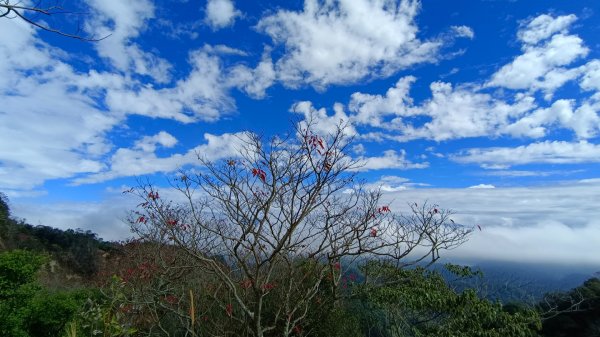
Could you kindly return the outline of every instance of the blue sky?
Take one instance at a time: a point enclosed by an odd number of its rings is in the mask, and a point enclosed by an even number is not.
[[[597,1],[404,1],[376,0],[234,1],[131,0],[127,1],[90,0],[71,3],[74,8],[89,14],[79,18],[84,35],[110,37],[92,44],[39,31],[18,20],[0,20],[4,38],[0,46],[0,171],[0,190],[10,197],[15,214],[33,223],[90,229],[111,240],[129,235],[121,219],[135,201],[124,199],[120,191],[135,184],[137,177],[148,177],[161,186],[177,168],[197,165],[195,151],[217,161],[234,153],[237,133],[249,130],[267,136],[288,131],[292,121],[313,117],[324,132],[342,119],[350,122],[357,140],[351,155],[365,163],[361,176],[375,187],[380,186],[398,211],[410,200],[428,200],[457,211],[457,219],[469,224],[482,224],[484,229],[456,254],[487,259],[573,262],[600,265],[600,212],[596,205],[600,197],[600,6]],[[72,17],[56,15],[46,22],[67,31],[76,28]]]

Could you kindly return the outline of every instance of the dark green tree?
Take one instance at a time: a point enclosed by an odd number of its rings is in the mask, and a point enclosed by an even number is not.
[[[600,279],[596,278],[591,278],[582,285],[566,293],[560,293],[550,294],[545,297],[539,305],[540,311],[549,316],[543,322],[543,327],[542,331],[544,336],[553,337],[596,337],[600,336]]]
[[[45,261],[44,257],[25,251],[17,250],[0,254],[0,335],[8,337],[29,337],[26,328],[26,322],[29,315],[29,307],[36,293],[41,289],[40,285],[36,282],[36,273]]]
[[[479,298],[474,290],[470,289],[459,292],[453,289],[439,272],[418,267],[413,269],[405,269],[381,262],[372,262],[364,269],[367,279],[364,284],[356,286],[354,292],[357,297],[357,305],[362,313],[363,326],[366,336],[420,336],[453,337],[485,336],[489,337],[536,336],[540,325],[540,320],[535,310],[525,308],[510,312],[504,309],[501,303]],[[454,274],[460,277],[468,277],[474,274],[469,268],[450,265],[446,267]]]

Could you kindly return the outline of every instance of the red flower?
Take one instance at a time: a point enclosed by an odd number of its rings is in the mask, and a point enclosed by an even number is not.
[[[233,312],[233,305],[231,304],[227,304],[225,309],[226,313],[229,317],[231,317]]]
[[[158,192],[154,192],[152,191],[148,193],[148,198],[152,200],[155,200],[159,199],[159,196]]]
[[[302,333],[302,329],[299,325],[295,325],[293,329],[294,333],[298,334],[298,335]]]
[[[147,223],[147,218],[144,217],[146,216],[140,216],[137,220],[138,223]]]
[[[262,169],[254,168],[252,170],[252,174],[255,178],[257,175],[259,179],[264,183],[266,182],[266,173]]]
[[[334,267],[335,270],[340,270],[341,266],[339,262],[336,262],[333,267]]]
[[[240,282],[240,286],[245,289],[251,288],[252,284],[251,280],[247,279]]]
[[[269,291],[267,290],[271,290],[275,288],[276,286],[276,285],[272,283],[268,283],[263,286],[263,289]]]
[[[372,237],[376,237],[377,235],[377,229],[375,228],[371,228],[370,232],[370,236]]]
[[[434,213],[438,213],[439,212],[437,208],[434,208]]]
[[[379,208],[378,207],[378,212],[381,213],[387,213],[391,211],[389,207],[390,206],[383,206]]]
[[[165,302],[166,302],[172,305],[177,303],[179,299],[176,296],[172,295],[168,295],[164,297]]]
[[[173,219],[169,219],[166,221],[167,225],[168,225],[172,227],[177,225],[178,221],[179,220]]]

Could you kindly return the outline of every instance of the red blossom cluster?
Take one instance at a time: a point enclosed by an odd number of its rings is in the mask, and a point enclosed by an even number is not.
[[[230,317],[232,316],[233,312],[233,306],[230,302],[229,304],[227,304],[225,308],[226,314]]]
[[[378,232],[379,231],[375,228],[371,228],[370,232],[370,236],[372,237],[376,237]]]
[[[140,264],[136,267],[128,268],[122,277],[123,282],[129,282],[135,279],[144,280],[149,280],[155,275],[158,270],[158,267],[155,263],[145,262]]]
[[[274,289],[276,286],[276,284],[272,283],[267,283],[261,287],[265,290],[269,291],[270,290]]]
[[[379,208],[378,209],[378,213],[387,213],[391,212],[391,211],[389,207],[390,206],[383,206]]]
[[[266,174],[264,170],[257,168],[253,168],[252,170],[252,174],[254,177],[258,177],[263,183],[266,183]]]
[[[152,191],[148,193],[148,198],[152,200],[156,200],[159,199],[159,195],[158,192],[156,192]]]
[[[177,304],[179,302],[179,298],[176,296],[171,294],[163,297],[163,301],[171,305]]]
[[[316,135],[312,135],[308,136],[309,135],[305,136],[305,140],[306,144],[314,149],[315,147],[319,153],[322,154],[321,151],[325,149],[324,143],[322,138]]]
[[[240,282],[240,285],[243,289],[247,289],[251,287],[252,285],[252,281],[249,279],[245,279],[247,280],[244,280]]]

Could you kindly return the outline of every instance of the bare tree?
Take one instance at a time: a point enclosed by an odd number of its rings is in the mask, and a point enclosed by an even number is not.
[[[450,212],[428,204],[421,205],[413,204],[409,215],[395,215],[387,204],[381,204],[381,192],[365,190],[358,182],[354,172],[360,165],[346,154],[350,141],[341,125],[330,135],[320,135],[313,133],[309,124],[284,137],[275,137],[265,143],[259,136],[249,133],[243,137],[238,156],[227,160],[213,162],[200,158],[203,167],[199,173],[182,173],[173,185],[184,202],[167,201],[153,185],[145,184],[132,191],[143,199],[139,209],[132,213],[130,220],[133,229],[142,239],[178,249],[189,257],[187,267],[218,283],[204,282],[213,294],[212,305],[220,310],[229,327],[239,327],[235,334],[261,337],[267,335],[289,336],[298,333],[311,304],[319,300],[319,292],[325,288],[336,298],[342,296],[344,270],[374,258],[389,260],[403,266],[425,261],[432,263],[439,259],[441,250],[454,248],[464,242],[471,230],[450,221]],[[193,310],[187,309],[181,314],[191,321],[187,334],[194,335],[195,312],[201,311],[197,304]],[[227,335],[224,331],[213,330],[212,335]]]
[[[80,40],[94,42],[102,40],[111,35],[104,36],[100,38],[83,34],[80,25],[79,19],[84,13],[75,12],[66,10],[57,2],[53,5],[46,5],[40,0],[32,4],[18,0],[0,0],[0,18],[11,19],[17,19],[22,20],[40,29],[63,36]],[[46,23],[44,19],[47,19],[55,15],[68,15],[77,17],[75,31],[69,33],[63,29],[54,27]]]

